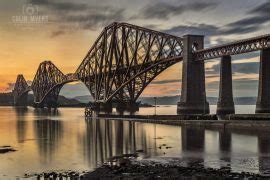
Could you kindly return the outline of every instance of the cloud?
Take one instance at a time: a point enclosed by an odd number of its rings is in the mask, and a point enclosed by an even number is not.
[[[246,15],[248,17],[234,22],[227,24],[225,30],[223,30],[222,34],[226,35],[227,34],[240,34],[253,32],[260,29],[262,25],[268,22],[269,22],[270,16],[270,2],[266,2],[262,4],[247,12]]]
[[[82,3],[78,3],[74,4],[76,3],[66,2],[52,2],[48,5],[50,5],[50,7],[56,10],[65,11],[80,11],[87,10],[88,8],[87,4]]]
[[[223,35],[236,34],[243,34],[253,32],[260,29],[260,26],[264,23],[268,22],[270,17],[270,16],[258,16],[247,18],[241,20],[230,23],[225,26],[225,27],[226,28],[219,33]]]
[[[29,0],[29,4],[30,3],[34,5],[46,6],[52,9],[62,11],[78,11],[87,10],[88,6],[87,4],[81,3],[64,2],[60,2],[44,0]]]
[[[15,86],[15,82],[10,82],[8,83],[7,84],[7,85],[4,90],[5,91],[9,92],[13,90]],[[26,81],[29,86],[32,84],[32,81],[28,80]]]
[[[250,32],[252,32],[258,29],[258,27],[244,27],[240,28],[236,27],[233,28],[229,26],[224,28],[216,26],[216,25],[205,24],[201,23],[203,24],[193,24],[185,26],[186,25],[181,25],[172,27],[168,29],[163,30],[163,32],[181,37],[184,35],[190,34],[197,35],[204,35],[205,37],[205,45],[206,47],[213,43],[214,42],[209,39],[214,36],[219,37],[218,39],[215,39],[215,44],[223,44],[228,42],[228,39],[220,38],[221,37],[219,36],[234,34],[242,34]]]
[[[35,0],[31,0],[28,2],[38,6],[41,10],[50,12],[50,19],[54,22],[59,24],[59,30],[55,32],[52,32],[52,36],[56,36],[61,35],[60,31],[63,32],[67,30],[85,29],[89,30],[95,30],[101,27],[103,27],[115,21],[122,21],[124,18],[124,9],[122,8],[115,7],[95,4],[94,6],[89,4],[76,2],[65,2],[49,1]]]
[[[248,97],[253,97],[257,95],[258,91],[258,80],[242,78],[240,79],[235,79],[232,81],[233,87],[233,93],[234,97],[241,97],[245,96]],[[207,95],[209,96],[218,97],[219,87],[219,81],[214,81],[206,84]]]
[[[232,71],[235,73],[253,74],[258,74],[259,72],[259,63],[257,62],[252,62],[250,63],[246,63],[232,64]]]
[[[265,22],[269,20],[267,17],[261,16],[256,16],[254,17],[247,18],[231,23],[230,23],[225,26],[229,27],[233,27],[244,26],[246,27],[247,26],[260,25]]]
[[[205,37],[205,46],[209,46],[211,43],[210,38],[211,36],[215,36],[219,31],[219,27],[215,26],[216,25],[202,24],[192,24],[187,26],[183,25],[175,26],[171,28],[163,30],[163,32],[174,35],[180,37],[181,37],[184,35],[190,34],[197,35],[204,35]]]
[[[250,13],[261,15],[268,15],[269,17],[270,7],[270,2],[266,2],[262,4],[251,10]]]
[[[9,92],[13,90],[15,86],[15,83],[8,83],[6,89],[5,87],[5,91]]]
[[[191,24],[193,25],[185,26],[183,25],[175,26],[169,29],[163,30],[166,33],[172,34],[178,36],[182,36],[188,34],[193,34],[209,36],[215,35],[219,29],[218,27],[214,25],[202,24]]]
[[[232,64],[232,73],[236,73],[249,74],[258,74],[259,72],[259,62],[247,62],[245,63],[240,63]],[[220,64],[217,64],[215,65],[211,68],[212,72],[211,74],[217,73],[218,74],[220,70]]]
[[[182,36],[188,34],[203,35],[207,37],[208,38],[212,36],[230,35],[233,34],[244,34],[248,33],[253,32],[260,29],[260,23],[254,24],[257,22],[255,18],[250,18],[250,21],[254,21],[253,25],[251,26],[249,25],[250,23],[248,19],[238,21],[228,24],[227,25],[223,27],[219,27],[214,25],[206,24],[195,24],[184,26],[186,25],[181,25],[172,27],[168,29],[163,30],[164,32],[178,36]],[[224,39],[219,39],[215,40],[223,43],[227,41]],[[258,22],[260,22],[260,18],[258,18]],[[264,19],[264,17],[261,18]]]
[[[28,3],[35,5],[46,5],[50,2],[47,0],[28,0]]]
[[[164,32],[178,36],[182,36],[186,34],[192,34],[205,35],[206,37],[206,44],[210,44],[210,40],[209,37],[214,36],[235,35],[241,34],[245,34],[259,30],[260,30],[262,25],[269,22],[270,18],[270,2],[267,2],[262,4],[247,12],[245,16],[247,16],[246,18],[229,23],[221,27],[215,25],[200,23],[202,24],[181,25],[175,26],[168,29],[163,30]],[[223,42],[227,42],[223,39],[219,39]],[[151,11],[147,12],[151,14]],[[167,16],[165,15],[167,19],[168,15]],[[160,10],[155,10],[158,11]],[[158,17],[161,18],[163,17]]]
[[[162,84],[154,84],[153,82],[148,85],[143,92],[141,96],[147,97],[162,96],[166,95],[167,96],[175,95],[180,93],[181,89],[181,84],[179,80],[178,82]]]
[[[137,14],[140,14],[135,16],[132,18],[154,19],[152,18],[159,19],[168,19],[169,17],[179,15],[185,12],[190,11],[199,12],[207,10],[214,8],[217,4],[212,2],[198,2],[187,4],[169,4],[164,2],[160,2],[155,4],[150,4],[143,8],[140,13]]]
[[[63,18],[64,21],[70,23],[79,23],[80,26],[84,29],[90,29],[94,30],[98,28],[98,27],[102,27],[111,23],[114,21],[121,21],[125,18],[123,18],[123,14],[124,10],[122,9],[118,9],[107,7],[96,7],[85,14],[76,14],[68,15],[64,17]]]

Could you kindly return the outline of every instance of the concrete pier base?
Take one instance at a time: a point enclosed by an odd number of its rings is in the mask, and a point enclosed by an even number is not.
[[[44,104],[42,103],[35,103],[34,101],[33,106],[35,108],[44,108]]]
[[[119,102],[118,104],[117,102],[116,108],[117,112],[125,112],[123,111],[134,112],[139,111],[139,103],[137,102]]]
[[[232,79],[231,60],[231,56],[224,56],[221,58],[220,67],[220,75],[219,94],[219,98],[217,104],[217,110],[216,112],[218,115],[233,114],[235,113],[235,109],[234,105],[232,87]]]
[[[206,100],[205,83],[205,76],[204,61],[195,61],[193,54],[193,50],[203,49],[204,38],[203,36],[187,35],[183,37],[184,44],[183,51],[183,59],[182,80],[181,99],[178,104],[177,111],[178,114],[209,114],[209,104]]]
[[[98,102],[94,102],[91,106],[91,108],[95,111],[110,112],[112,112],[112,103],[110,102],[106,103]]]
[[[205,101],[206,102],[196,102],[190,103],[192,102],[187,103],[183,102],[178,102],[177,107],[177,114],[209,114],[210,110],[209,107],[209,103]]]
[[[270,71],[270,49],[263,49],[265,50],[261,50],[260,59],[260,63],[259,82],[258,95],[257,99],[256,108],[256,113],[270,113]]]

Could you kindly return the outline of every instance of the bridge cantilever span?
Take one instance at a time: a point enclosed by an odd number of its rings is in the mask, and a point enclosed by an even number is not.
[[[61,72],[51,61],[45,61],[40,64],[33,81],[31,87],[30,87],[34,94],[34,105],[38,107],[44,107],[42,106],[53,107],[57,107],[57,101],[59,93],[64,84],[75,81],[78,81],[77,75],[71,73],[66,75]]]
[[[21,74],[20,73],[17,77],[17,78],[14,88],[12,92],[14,100],[14,105],[17,106],[26,106],[27,104],[27,96],[29,91],[31,90],[29,85],[27,83],[23,75]]]
[[[14,105],[23,106],[27,106],[27,97],[29,91],[33,91],[34,99],[34,107],[57,107],[57,101],[59,93],[63,85],[67,83],[77,81],[79,80],[76,74],[72,74],[72,73],[65,75],[50,61],[45,61],[40,64],[38,68],[34,79],[31,86],[29,86],[23,76],[24,75],[18,75],[13,92],[14,101]]]
[[[166,67],[158,68],[154,68],[150,71],[146,71],[144,70],[162,60],[172,58],[170,57],[182,56],[183,43],[182,38],[175,36],[155,31],[145,28],[125,23],[114,23],[104,28],[104,29],[101,33],[78,68],[76,72],[81,80],[85,83],[89,90],[95,101],[99,103],[103,102],[108,103],[112,100],[122,101],[122,103],[135,103],[138,98],[147,85],[159,74],[173,64],[171,63],[166,63]]]

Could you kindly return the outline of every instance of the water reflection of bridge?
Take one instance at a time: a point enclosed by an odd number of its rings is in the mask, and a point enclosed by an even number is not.
[[[25,107],[21,107],[19,108],[15,108],[16,115],[17,119],[16,123],[17,133],[17,137],[18,143],[23,143],[25,141],[28,124],[28,121],[26,120],[27,108]]]
[[[144,130],[143,130],[141,125],[136,127],[136,123],[132,122],[125,123],[121,121],[105,121],[93,120],[91,121],[86,121],[86,132],[82,139],[83,144],[84,148],[84,153],[85,159],[87,159],[90,165],[94,167],[101,164],[107,160],[111,157],[116,156],[120,156],[124,154],[134,154],[138,150],[142,150],[147,153],[148,152],[146,139]]]
[[[173,126],[174,130],[169,126],[150,124],[146,124],[137,122],[119,121],[110,121],[101,119],[97,120],[88,120],[79,124],[86,129],[80,132],[76,138],[76,143],[69,146],[63,146],[63,142],[71,142],[68,136],[69,132],[66,128],[72,126],[64,126],[65,122],[60,120],[44,119],[42,113],[36,116],[43,120],[28,121],[27,116],[28,110],[16,110],[17,117],[16,126],[18,143],[23,143],[26,137],[26,132],[32,129],[34,133],[36,146],[42,163],[48,163],[55,160],[55,157],[67,150],[64,148],[82,149],[83,153],[77,152],[80,157],[86,161],[90,167],[95,167],[105,161],[110,157],[130,153],[134,153],[138,150],[142,150],[141,155],[145,157],[167,156],[171,153],[179,155],[179,159],[187,159],[192,158],[192,160],[205,166],[209,166],[209,160],[216,160],[217,167],[226,167],[233,170],[239,169],[244,170],[248,166],[248,162],[239,162],[240,157],[236,156],[241,154],[254,160],[251,165],[259,165],[252,168],[261,172],[270,170],[270,136],[269,132],[261,132],[241,130],[229,130],[219,129],[210,131],[201,128],[187,127],[183,126],[181,127]],[[170,144],[171,136],[166,136],[164,141],[158,139],[168,132],[176,140],[176,144]],[[159,146],[164,142],[173,148],[169,149],[163,148],[159,150]],[[66,156],[70,152],[77,153],[72,150],[65,153]],[[155,134],[155,127],[157,130]]]
[[[44,163],[49,163],[54,158],[57,153],[56,153],[60,146],[60,143],[63,137],[63,122],[62,122],[58,120],[43,119],[41,120],[37,120],[33,122],[34,124],[34,129],[37,145],[41,160]]]
[[[138,149],[144,153],[140,153],[145,157],[162,157],[164,156],[163,152],[167,153],[171,150],[165,148],[161,150],[159,148],[160,143],[157,143],[157,140],[153,133],[154,125],[145,129],[140,123],[130,122],[98,120],[93,121],[87,121],[86,133],[83,137],[84,155],[90,166],[94,167],[103,163],[109,158],[113,156],[120,156],[124,154],[135,153]],[[240,171],[245,169],[248,164],[239,164],[242,157],[235,157],[234,153],[241,153],[239,152],[234,152],[232,147],[233,143],[232,140],[235,135],[247,134],[250,135],[249,132],[241,131],[232,132],[221,129],[217,131],[213,131],[218,136],[217,143],[218,141],[217,147],[213,147],[216,152],[209,152],[209,139],[206,142],[206,132],[204,128],[181,127],[180,142],[179,141],[181,148],[179,152],[179,158],[190,165],[199,164],[203,166],[219,168],[223,167],[227,170]],[[269,136],[263,133],[255,133],[251,136],[258,137],[258,150],[253,155],[257,156],[259,166],[258,169],[261,173],[270,169],[270,148],[268,148]],[[209,153],[215,157],[209,159]],[[215,161],[214,165],[210,164]]]

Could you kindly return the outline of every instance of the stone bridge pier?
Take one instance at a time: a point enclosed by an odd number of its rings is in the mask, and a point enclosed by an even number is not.
[[[181,98],[177,108],[177,114],[209,114],[209,104],[206,100],[205,83],[205,76],[204,61],[196,61],[192,51],[203,49],[204,41],[204,37],[196,35],[187,35],[183,37],[184,46],[183,47],[183,60],[182,77],[182,81]]]
[[[99,112],[99,111],[103,112],[107,112],[108,113],[112,112],[112,107],[113,109],[112,104],[112,102],[105,102],[107,103],[101,102],[94,102],[91,104],[91,108],[95,111]]]
[[[139,111],[139,102],[134,101],[124,102],[119,101],[118,103],[117,101],[116,110],[119,112],[123,112],[125,111],[130,112],[134,112]]]
[[[259,79],[259,84],[257,100],[256,107],[256,113],[270,113],[270,48],[262,50],[261,51],[260,56],[260,60]]]
[[[235,112],[234,102],[233,100],[232,81],[232,77],[231,60],[231,56],[224,56],[221,58],[220,65],[220,75],[219,94],[219,98],[217,104],[217,110],[216,114],[222,115],[229,114],[234,114]]]

